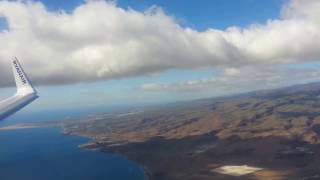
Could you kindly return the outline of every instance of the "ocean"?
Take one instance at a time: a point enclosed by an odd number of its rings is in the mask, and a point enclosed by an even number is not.
[[[102,152],[78,148],[78,145],[88,142],[89,140],[85,138],[76,136],[69,136],[61,134],[59,129],[53,128],[41,128],[37,129],[25,129],[6,131],[0,131],[0,180],[145,180],[143,168],[134,162],[130,161],[119,155],[102,153]]]

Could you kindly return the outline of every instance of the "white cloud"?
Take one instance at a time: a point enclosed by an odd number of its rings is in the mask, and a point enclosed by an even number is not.
[[[95,81],[129,77],[165,71],[171,69],[191,69],[204,67],[221,68],[232,68],[225,72],[237,75],[234,67],[261,66],[276,64],[297,63],[318,59],[320,55],[320,19],[318,10],[320,6],[320,1],[314,0],[293,0],[283,8],[281,19],[271,20],[264,24],[253,24],[245,28],[231,27],[224,31],[215,29],[209,29],[203,32],[188,28],[183,28],[171,17],[162,12],[160,8],[153,7],[144,12],[120,8],[114,2],[98,1],[87,1],[69,13],[61,11],[49,11],[42,3],[29,1],[0,1],[0,16],[6,17],[10,29],[0,32],[0,87],[11,86],[10,71],[8,67],[8,59],[12,56],[18,56],[31,74],[33,80],[40,84],[60,84]],[[195,86],[199,86],[198,82],[188,82]],[[205,83],[217,80],[207,79]]]
[[[259,67],[251,66],[237,69],[235,68],[231,68],[226,69],[223,73],[218,76],[210,78],[202,79],[196,79],[192,80],[173,83],[164,83],[160,84],[156,83],[150,84],[144,84],[139,88],[144,91],[163,92],[190,93],[195,92],[199,93],[203,93],[211,95],[226,95],[234,93],[245,92],[249,90],[267,89],[287,86],[295,84],[311,82],[320,80],[320,69],[314,68],[308,68],[304,69],[298,68],[279,67],[269,66]]]
[[[240,70],[236,68],[226,68],[224,71],[225,74],[229,76],[235,76],[240,74]]]

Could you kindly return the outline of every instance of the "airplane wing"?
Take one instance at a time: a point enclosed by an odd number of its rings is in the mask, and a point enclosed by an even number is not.
[[[33,87],[24,71],[17,58],[14,58],[12,62],[13,74],[15,79],[17,90],[15,95],[4,100],[0,102],[0,121],[18,111],[33,101],[38,98],[37,92]]]

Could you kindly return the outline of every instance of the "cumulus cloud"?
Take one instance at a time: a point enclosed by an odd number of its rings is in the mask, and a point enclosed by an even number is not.
[[[118,7],[115,2],[98,1],[87,1],[70,12],[58,11],[49,11],[41,2],[25,1],[0,1],[0,17],[4,17],[8,23],[9,28],[0,32],[0,88],[12,85],[8,68],[9,57],[14,56],[19,57],[32,78],[38,84],[62,84],[124,78],[161,72],[171,69],[194,69],[203,67],[226,68],[226,73],[232,77],[237,77],[241,71],[232,67],[243,68],[250,66],[268,66],[277,64],[300,63],[320,59],[320,19],[318,10],[320,6],[320,1],[314,0],[293,0],[284,6],[279,19],[269,20],[264,24],[252,24],[245,28],[231,27],[225,30],[210,29],[200,32],[194,29],[181,27],[174,17],[166,15],[159,7],[153,7],[143,12]],[[217,80],[209,79],[200,84],[210,83]],[[197,86],[198,82],[187,82]],[[159,85],[148,85],[151,89]]]

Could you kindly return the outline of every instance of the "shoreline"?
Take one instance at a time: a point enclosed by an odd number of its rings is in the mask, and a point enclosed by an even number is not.
[[[133,162],[139,166],[142,170],[144,175],[144,180],[151,180],[153,176],[152,177],[152,173],[149,168],[145,165],[134,160],[132,160],[124,153],[114,151],[110,148],[106,148],[105,146],[100,145],[96,142],[91,139],[90,137],[85,137],[90,139],[90,141],[88,142],[83,144],[79,144],[78,147],[79,148],[96,151],[98,151],[102,153],[107,154],[107,153],[116,155],[120,156],[129,161]],[[80,135],[70,134],[66,134],[69,135],[74,136],[78,136],[82,137]]]
[[[112,142],[106,143],[102,141],[98,141],[92,137],[79,134],[80,133],[66,133],[59,127],[61,134],[68,136],[76,136],[86,138],[87,142],[78,145],[78,148],[97,151],[111,154],[118,155],[134,163],[139,166],[143,174],[145,180],[164,179],[169,179],[173,177],[182,177],[188,174],[193,176],[189,180],[195,180],[200,177],[206,176],[205,180],[209,177],[222,179],[235,178],[232,173],[242,171],[241,168],[246,170],[252,168],[261,167],[263,170],[257,172],[236,176],[241,179],[254,179],[254,177],[269,177],[273,178],[284,177],[296,177],[290,171],[286,172],[279,166],[261,161],[251,160],[259,158],[251,158],[246,155],[246,160],[232,157],[238,153],[242,154],[244,152],[249,153],[253,153],[258,157],[262,157],[261,153],[255,154],[263,149],[262,144],[270,144],[279,145],[279,142],[285,142],[291,144],[289,141],[279,137],[274,137],[242,140],[242,143],[260,149],[255,152],[241,146],[239,147],[234,139],[225,140],[217,140],[218,146],[212,146],[212,148],[207,148],[199,153],[198,147],[203,150],[203,145],[208,145],[213,140],[212,135],[206,134],[191,138],[183,139],[154,139],[139,143],[118,144],[114,147]],[[53,127],[19,124],[0,128],[3,131],[37,128],[55,128]],[[285,150],[282,154],[277,154],[283,156],[279,159],[273,159],[281,162],[290,162],[289,157],[299,158],[299,154],[296,155],[292,154],[284,154],[292,151]],[[312,157],[307,148],[312,149],[311,145],[301,144],[297,147],[305,147],[300,149],[304,152],[304,156]],[[223,160],[218,157],[227,155],[231,157]],[[195,164],[187,164],[191,160]],[[205,164],[213,166],[209,168]],[[260,140],[266,142],[261,144]],[[295,151],[291,153],[302,153]],[[218,173],[224,171],[227,173]],[[293,140],[292,143],[297,144]],[[159,160],[163,161],[159,164]],[[228,171],[231,165],[231,170]],[[190,145],[185,146],[186,143]],[[271,156],[267,158],[274,158]],[[170,147],[177,146],[174,148]]]

